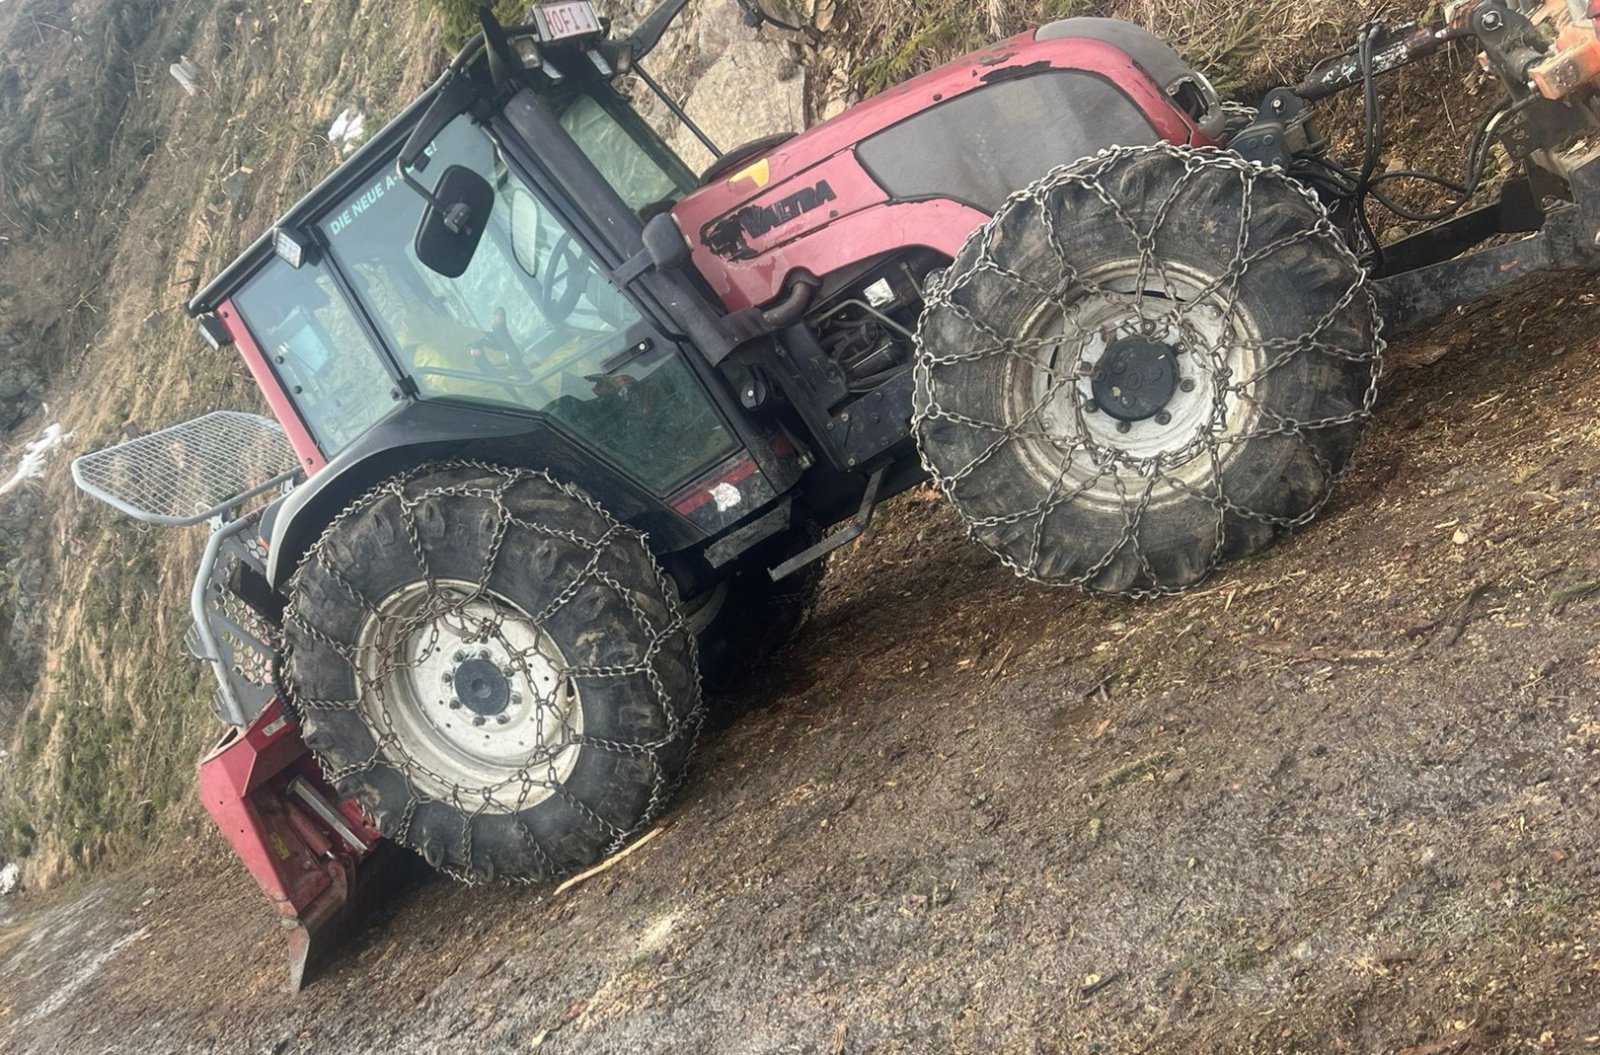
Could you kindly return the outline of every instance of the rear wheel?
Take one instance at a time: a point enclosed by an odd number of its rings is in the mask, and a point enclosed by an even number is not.
[[[1250,553],[1316,515],[1348,461],[1375,398],[1381,348],[1375,307],[1365,274],[1313,196],[1285,176],[1222,152],[1160,146],[1117,149],[1058,170],[1009,200],[967,243],[930,298],[918,335],[914,430],[925,464],[978,539],[1021,574],[1041,582],[1138,595],[1180,590],[1200,580],[1221,560]]]
[[[328,528],[291,580],[285,621],[287,686],[305,740],[341,793],[358,799],[386,836],[421,853],[431,865],[466,879],[555,877],[592,863],[621,845],[666,806],[702,720],[694,643],[641,535],[613,520],[587,496],[540,473],[472,464],[430,465],[388,480],[359,499]]]

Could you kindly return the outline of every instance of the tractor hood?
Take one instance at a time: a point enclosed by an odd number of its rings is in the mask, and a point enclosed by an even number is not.
[[[729,311],[770,304],[798,275],[826,276],[882,252],[919,245],[953,257],[969,232],[984,221],[1005,197],[1056,167],[1111,146],[1159,141],[1196,145],[1211,142],[1204,129],[1220,111],[1208,84],[1163,43],[1137,26],[1107,19],[1071,19],[994,44],[881,93],[798,136],[765,140],[713,169],[709,184],[674,207],[673,216],[694,248],[695,263]]]

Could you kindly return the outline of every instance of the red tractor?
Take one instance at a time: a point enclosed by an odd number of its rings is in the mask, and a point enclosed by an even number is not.
[[[636,114],[618,82],[653,82],[641,65],[686,0],[668,0],[631,36],[619,36],[582,0],[536,6],[525,26],[490,21],[430,88],[188,304],[208,342],[243,356],[277,421],[224,411],[78,460],[83,488],[147,520],[215,524],[194,592],[193,651],[216,668],[225,737],[200,768],[205,805],[295,932],[294,985],[381,847],[399,845],[463,880],[546,879],[588,866],[630,841],[668,805],[702,721],[701,681],[722,682],[779,646],[804,618],[825,554],[863,533],[878,502],[931,478],[986,548],[1032,581],[1135,596],[1180,590],[1313,518],[1348,462],[1376,394],[1384,335],[1434,320],[1464,302],[1551,268],[1595,267],[1600,169],[1581,146],[1599,130],[1600,41],[1588,0],[1466,0],[1436,26],[1364,27],[1352,49],[1249,108],[1220,101],[1205,77],[1145,30],[1108,19],[1074,18],[1008,39],[872,98],[802,135],[769,137],[729,152],[697,177]],[[1470,141],[1460,177],[1384,168],[1380,75],[1466,39],[1506,92]],[[1347,89],[1364,93],[1366,144],[1357,164],[1334,161],[1311,120],[1310,104]],[[1431,225],[1382,245],[1368,215],[1379,208]],[[1482,195],[1497,142],[1517,169]],[[1433,185],[1441,202],[1415,207],[1417,185]]]

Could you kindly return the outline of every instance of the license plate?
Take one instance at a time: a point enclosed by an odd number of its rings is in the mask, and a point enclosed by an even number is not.
[[[541,38],[547,42],[598,33],[601,29],[599,19],[591,3],[586,0],[572,0],[568,2],[542,4],[535,8],[536,19],[539,25]]]

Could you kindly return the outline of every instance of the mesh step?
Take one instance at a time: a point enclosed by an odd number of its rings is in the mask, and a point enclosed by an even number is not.
[[[200,523],[297,475],[298,461],[278,423],[258,415],[232,411],[220,411],[75,459],[72,469],[78,488],[135,518],[155,524],[184,525]]]

